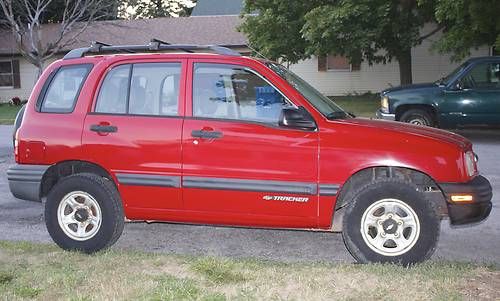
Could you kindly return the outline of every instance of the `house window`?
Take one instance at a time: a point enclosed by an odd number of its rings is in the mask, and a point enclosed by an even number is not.
[[[14,85],[13,68],[12,61],[10,60],[8,61],[0,61],[0,87],[13,87]]]
[[[318,71],[360,71],[360,64],[351,64],[348,58],[343,56],[337,55],[330,55],[326,56],[318,56]]]
[[[19,60],[0,60],[0,88],[4,87],[5,88],[20,88]]]
[[[351,71],[351,65],[347,57],[335,55],[328,55],[327,58],[327,70],[330,71]]]

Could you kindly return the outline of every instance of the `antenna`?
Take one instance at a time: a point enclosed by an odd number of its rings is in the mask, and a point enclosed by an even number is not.
[[[271,60],[265,56],[255,49],[250,46],[251,45],[246,45],[249,49],[256,53],[257,55],[266,60],[273,61]]]

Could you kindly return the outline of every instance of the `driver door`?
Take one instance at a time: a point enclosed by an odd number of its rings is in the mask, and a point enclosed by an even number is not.
[[[244,66],[227,64],[210,61],[197,60],[190,63],[192,86],[188,99],[192,99],[192,118],[186,118],[183,129],[183,198],[187,210],[204,212],[219,222],[238,225],[249,224],[267,226],[300,227],[311,227],[317,224],[318,201],[317,192],[318,158],[318,132],[297,130],[279,127],[278,121],[282,108],[294,106],[280,91],[256,72]]]
[[[447,103],[451,103],[455,106],[454,111],[459,114],[460,119],[458,123],[464,125],[500,125],[500,62],[485,62],[479,63],[472,67],[456,84],[456,89],[446,92]]]

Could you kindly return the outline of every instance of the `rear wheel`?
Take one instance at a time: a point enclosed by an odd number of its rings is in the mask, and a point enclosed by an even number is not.
[[[436,123],[433,117],[428,111],[421,109],[410,109],[402,114],[400,118],[400,121],[416,125],[427,126],[433,127]]]
[[[363,263],[372,262],[385,262],[400,263],[406,265],[423,261],[431,256],[436,247],[440,229],[440,220],[432,203],[426,200],[423,194],[413,185],[400,180],[388,179],[369,184],[358,191],[355,195],[354,199],[347,207],[343,222],[343,236],[346,247],[356,260]]]
[[[108,247],[115,243],[122,233],[124,225],[124,217],[122,204],[116,189],[110,181],[94,174],[80,173],[61,179],[48,194],[45,206],[45,220],[48,231],[55,243],[65,250],[78,250],[88,253],[92,253]]]

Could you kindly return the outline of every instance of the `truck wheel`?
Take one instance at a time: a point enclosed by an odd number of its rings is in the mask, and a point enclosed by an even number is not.
[[[440,219],[433,204],[425,199],[424,195],[412,184],[397,179],[387,179],[368,184],[359,190],[355,195],[353,201],[347,206],[343,222],[343,233],[344,242],[348,250],[358,262],[364,263],[373,262],[383,262],[398,263],[406,265],[423,261],[429,258],[435,250],[440,230]]]
[[[420,109],[410,109],[403,113],[400,118],[400,121],[416,125],[427,126],[433,127],[435,124],[434,118],[432,116],[428,111]]]
[[[63,178],[57,182],[48,194],[45,206],[45,221],[49,234],[57,245],[66,250],[76,250],[88,253],[92,253],[109,247],[115,243],[122,233],[124,225],[124,216],[122,204],[117,190],[109,180],[90,173],[80,173]]]

